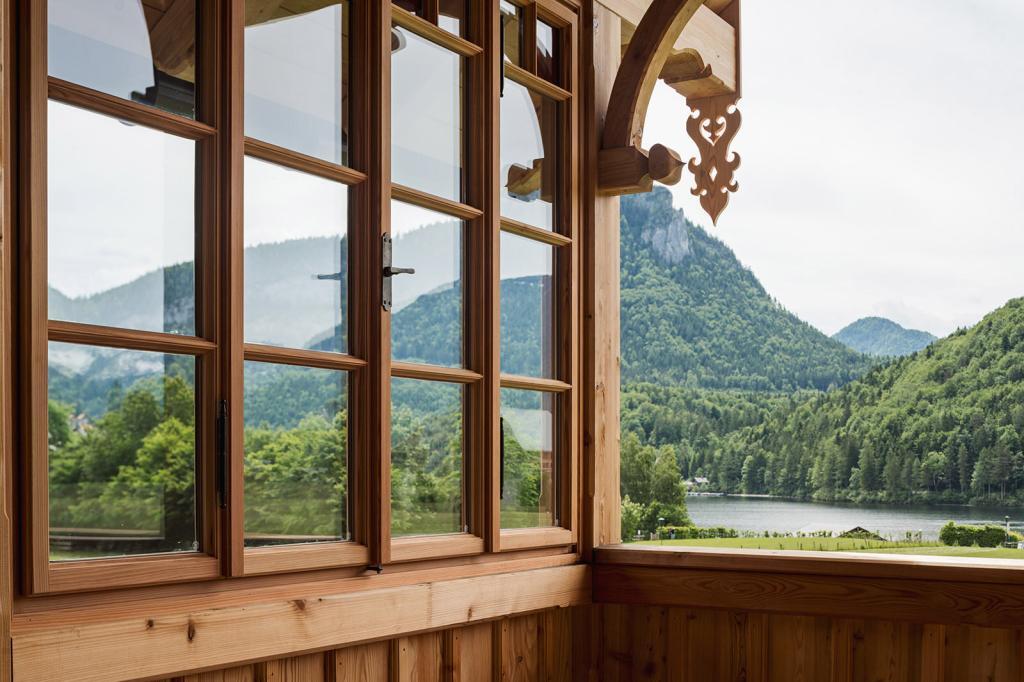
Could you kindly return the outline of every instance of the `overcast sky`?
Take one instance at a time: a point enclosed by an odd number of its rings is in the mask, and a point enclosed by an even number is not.
[[[744,159],[738,173],[740,188],[712,233],[726,242],[785,307],[830,334],[863,315],[879,315],[940,335],[976,321],[1011,298],[1024,295],[1024,4],[1021,0],[895,0],[861,3],[832,0],[745,0],[743,22],[743,125],[733,147]],[[685,134],[682,98],[660,85],[649,113],[644,144],[666,143],[688,159],[695,151]],[[676,203],[698,224],[711,225],[690,192],[689,174],[673,190]]]

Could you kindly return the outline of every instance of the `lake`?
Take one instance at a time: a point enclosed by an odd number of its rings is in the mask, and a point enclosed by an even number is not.
[[[1024,530],[1024,507],[914,506],[878,505],[848,505],[793,501],[763,497],[689,495],[686,499],[690,517],[697,526],[722,526],[743,531],[809,532],[827,530],[839,533],[858,526],[878,533],[884,537],[897,539],[903,537],[906,532],[921,532],[924,539],[937,540],[940,528],[950,521],[980,525],[985,523],[1004,524],[1004,516],[1011,516],[1011,529]]]

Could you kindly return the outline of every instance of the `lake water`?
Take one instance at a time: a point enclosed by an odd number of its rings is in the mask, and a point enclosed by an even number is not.
[[[743,531],[809,532],[827,530],[838,533],[860,526],[888,538],[899,539],[908,531],[922,533],[924,539],[937,540],[939,531],[947,522],[978,524],[990,523],[1003,525],[1005,516],[1011,516],[1011,529],[1024,530],[1024,507],[995,508],[991,507],[944,506],[844,505],[793,501],[759,497],[690,495],[686,498],[690,517],[697,526],[722,526]]]

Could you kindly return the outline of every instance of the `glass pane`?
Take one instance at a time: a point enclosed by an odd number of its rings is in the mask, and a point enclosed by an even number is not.
[[[557,189],[557,130],[559,118],[559,106],[557,102],[532,92],[506,77],[501,102],[501,215],[546,230],[556,229],[554,208]]]
[[[461,57],[402,28],[395,28],[392,64],[392,172],[395,183],[415,188],[443,198],[462,200],[462,89]]]
[[[49,342],[48,389],[50,557],[52,561],[198,550],[195,491],[196,425],[195,392],[196,360],[192,357]]]
[[[525,390],[501,389],[501,418],[503,457],[501,512],[501,528],[520,528],[543,527],[557,525],[555,483],[557,473],[555,423],[555,409],[556,395]]]
[[[178,0],[172,3],[146,3],[121,0],[48,0],[48,71],[51,76],[119,97],[159,108],[186,117],[195,117],[195,60],[196,24],[194,0]]]
[[[559,73],[558,52],[557,38],[558,31],[543,21],[537,20],[537,65],[538,75],[547,80],[554,83],[560,83]]]
[[[191,335],[195,334],[195,142],[52,101],[48,105],[48,255],[49,315],[51,319],[152,331]]]
[[[555,322],[554,267],[554,247],[508,233],[501,233],[501,283],[500,288],[501,342],[501,368],[504,373],[545,378],[555,378],[555,368],[553,345],[556,338]]]
[[[505,0],[501,0],[500,6],[502,33],[502,44],[504,55],[504,59],[518,66],[522,65],[521,53],[522,35],[522,23],[520,17],[520,8],[512,3]]]
[[[287,347],[337,352],[347,352],[348,302],[348,190],[346,185],[248,157],[245,161],[245,283],[244,287],[245,337],[247,342]]]
[[[439,0],[439,13],[438,22],[440,27],[456,35],[460,35],[466,19],[466,4],[465,0]]]
[[[463,391],[460,385],[405,379],[392,379],[392,534],[396,536],[452,533],[464,531],[462,516],[463,436]]]
[[[245,480],[245,545],[250,547],[343,540],[348,539],[347,440],[347,374],[339,371],[247,361],[244,370]]]
[[[396,201],[392,203],[393,263],[395,267],[412,267],[416,274],[393,276],[392,341],[393,360],[448,366],[462,366],[463,291],[462,286],[463,258],[462,254],[463,222],[450,216]]]
[[[315,11],[296,13],[287,4],[248,0],[247,5],[247,26],[245,30],[245,131],[247,135],[279,146],[339,164],[347,164],[348,120],[347,109],[349,12],[347,3],[334,2]]]

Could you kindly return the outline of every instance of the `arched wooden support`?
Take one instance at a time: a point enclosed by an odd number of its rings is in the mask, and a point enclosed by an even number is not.
[[[655,0],[651,4],[637,28],[622,59],[611,94],[602,140],[602,149],[609,150],[629,147],[640,148],[645,120],[652,92],[679,35],[698,10],[704,4],[704,0]]]
[[[614,195],[649,191],[654,181],[675,184],[681,178],[682,164],[678,154],[662,145],[656,145],[648,152],[641,148],[644,123],[653,89],[682,30],[704,4],[704,0],[654,0],[635,31],[620,65],[610,97],[598,162],[598,183],[601,194]]]

